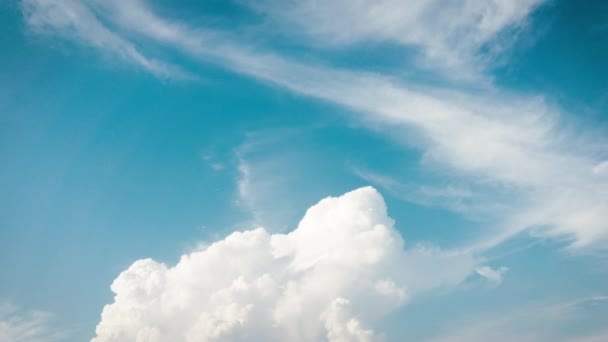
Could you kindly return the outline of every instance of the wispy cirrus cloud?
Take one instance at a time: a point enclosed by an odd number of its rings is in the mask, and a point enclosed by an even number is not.
[[[0,303],[0,341],[9,342],[47,342],[58,341],[68,336],[68,332],[54,327],[53,322],[53,315],[47,312],[39,311],[25,311],[18,307],[7,302]]]
[[[235,69],[282,86],[298,93],[339,104],[352,110],[357,120],[403,144],[411,144],[413,139],[398,132],[414,132],[419,138],[413,143],[423,151],[422,165],[435,169],[444,170],[447,179],[457,179],[486,194],[500,193],[499,198],[515,198],[507,204],[509,216],[502,216],[499,223],[506,231],[488,244],[493,245],[528,228],[541,228],[542,234],[572,239],[574,247],[599,246],[608,236],[608,228],[605,223],[608,201],[606,197],[607,179],[592,171],[602,160],[602,151],[593,150],[594,143],[587,138],[564,130],[560,111],[547,105],[542,99],[505,93],[476,95],[439,89],[427,89],[402,83],[383,76],[329,69],[290,62],[274,56],[254,56],[242,54],[232,61]]]
[[[316,0],[294,1],[255,0],[243,2],[266,15],[269,20],[291,35],[307,37],[315,43],[324,46],[342,47],[370,42],[384,42],[409,47],[420,53],[417,65],[440,72],[446,77],[464,80],[478,79],[484,72],[494,54],[506,48],[519,29],[523,28],[530,13],[545,1],[541,0],[510,1],[494,0],[489,1],[471,0],[446,2],[438,0],[409,1],[389,0],[372,1],[368,0],[320,2]]]
[[[290,228],[289,222],[296,222],[300,215],[299,208],[293,203],[294,199],[290,195],[294,187],[295,180],[298,176],[298,171],[306,161],[299,158],[293,158],[287,153],[271,149],[291,137],[290,132],[282,132],[278,129],[273,129],[272,132],[258,131],[247,133],[245,141],[233,150],[238,172],[236,188],[236,200],[238,205],[247,212],[250,217],[247,226],[264,226],[272,232],[285,231]]]
[[[468,318],[454,321],[454,327],[447,328],[442,335],[426,340],[430,342],[452,342],[467,341],[472,342],[493,340],[494,341],[555,341],[566,342],[603,341],[608,335],[602,320],[590,320],[589,318],[595,315],[603,315],[606,311],[608,297],[599,295],[579,298],[569,301],[546,303],[533,303],[514,310],[491,313],[486,313],[481,317]],[[568,331],[567,327],[579,325],[584,321],[587,326],[584,333],[573,331]]]
[[[499,284],[502,282],[504,275],[508,270],[509,269],[505,267],[501,267],[497,269],[494,269],[488,266],[483,266],[476,269],[476,273],[485,278],[495,283],[495,284]]]
[[[122,36],[137,35],[181,52],[201,62],[210,62],[286,89],[295,93],[340,105],[350,110],[353,118],[397,142],[419,148],[423,154],[422,165],[436,171],[445,179],[454,180],[477,193],[496,198],[507,210],[492,219],[501,231],[479,247],[488,248],[526,229],[534,229],[537,234],[566,239],[572,242],[571,247],[602,247],[608,239],[608,180],[602,171],[607,155],[596,148],[598,139],[567,131],[563,115],[558,108],[547,105],[542,96],[528,96],[495,89],[472,92],[458,88],[430,87],[379,74],[331,68],[327,66],[307,64],[230,39],[225,35],[160,17],[144,1],[85,1],[81,3],[44,0],[25,0],[26,16],[34,27],[49,28],[55,33],[70,32],[74,26],[78,28],[76,38],[92,42],[101,49],[124,51],[122,44],[103,44],[109,40],[104,30],[96,29],[99,16],[116,27],[115,34]],[[346,42],[361,39],[389,39],[399,31],[404,31],[403,44],[421,45],[424,53],[434,55],[446,63],[468,57],[452,57],[431,51],[453,51],[459,56],[472,55],[510,27],[519,25],[539,2],[530,0],[516,6],[512,2],[496,1],[487,2],[463,1],[457,6],[439,6],[434,0],[407,3],[414,7],[411,22],[404,20],[404,24],[417,26],[422,33],[411,33],[395,23],[386,32],[375,26],[356,28],[353,38],[336,34],[335,38]],[[409,17],[397,2],[386,1],[372,7],[368,1],[361,1],[346,12],[351,16],[364,16],[388,12]],[[422,15],[436,8],[449,20],[435,31],[433,21],[420,23]],[[343,2],[315,7],[311,1],[293,8],[296,13],[307,8],[334,13],[344,6]],[[465,37],[462,43],[467,53],[450,47],[455,37]],[[340,30],[341,25],[338,19],[336,25],[320,29],[331,32]],[[55,18],[56,11],[69,19],[70,26]],[[72,11],[73,5],[78,15],[64,15]],[[252,5],[265,8],[263,2]]]
[[[37,34],[51,35],[56,34],[82,43],[98,50],[102,53],[133,64],[161,78],[174,78],[185,79],[191,77],[179,68],[163,61],[148,56],[134,43],[109,26],[101,19],[104,14],[95,12],[94,2],[73,0],[25,0],[20,3],[27,26]]]

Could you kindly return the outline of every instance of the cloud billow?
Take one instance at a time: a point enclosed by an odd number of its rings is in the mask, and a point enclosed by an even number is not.
[[[403,241],[387,212],[382,196],[373,188],[365,187],[338,197],[327,197],[308,210],[296,229],[287,234],[271,234],[262,228],[234,233],[202,250],[183,256],[175,266],[170,267],[150,259],[137,260],[113,282],[114,302],[104,308],[94,342],[119,341],[262,341],[274,340],[307,341],[323,340],[338,341],[368,341],[382,339],[382,335],[372,330],[374,322],[406,303],[411,296],[439,287],[456,285],[466,279],[477,267],[477,260],[470,254],[452,253],[417,247],[405,250]]]

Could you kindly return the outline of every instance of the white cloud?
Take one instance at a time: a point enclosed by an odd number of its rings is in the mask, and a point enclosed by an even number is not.
[[[504,275],[508,270],[509,269],[505,267],[501,267],[498,269],[494,269],[488,266],[482,266],[478,268],[477,267],[476,271],[479,275],[497,284],[498,284],[502,283]]]
[[[318,43],[341,46],[365,41],[390,42],[407,46],[420,51],[419,65],[438,71],[443,71],[443,75],[452,79],[479,79],[488,59],[492,59],[492,51],[501,50],[524,23],[529,14],[545,0],[524,0],[515,2],[500,0],[461,0],[448,3],[437,0],[386,0],[374,1],[368,0],[319,2],[315,0],[295,1],[251,0],[243,3],[265,14],[271,21],[273,31],[278,26],[287,31],[304,32]],[[228,37],[223,33],[203,28],[194,28],[176,21],[168,20],[155,15],[143,0],[22,0],[25,15],[29,25],[41,31],[72,35],[101,50],[108,50],[122,58],[131,60],[159,76],[168,77],[188,77],[183,72],[172,66],[145,56],[130,37],[132,32],[204,57],[210,61],[220,62],[232,47],[224,46]]]
[[[352,110],[355,117],[375,129],[400,142],[417,146],[424,151],[423,163],[431,167],[445,170],[445,175],[475,188],[476,192],[509,199],[505,212],[496,220],[504,231],[483,248],[490,247],[523,230],[534,227],[543,227],[541,234],[556,237],[565,237],[574,241],[573,247],[601,246],[608,238],[608,179],[593,176],[590,171],[598,162],[597,157],[598,151],[590,151],[590,146],[595,145],[582,136],[560,129],[561,124],[559,111],[546,105],[541,98],[529,98],[506,93],[483,93],[473,94],[405,85],[380,75],[344,71],[304,65],[273,56],[242,53],[226,57],[232,68],[261,79],[269,81],[301,94],[336,103]],[[411,136],[421,137],[412,142]]]
[[[247,140],[235,149],[234,153],[238,163],[239,176],[237,180],[237,204],[249,214],[250,218],[248,225],[263,226],[271,232],[284,231],[293,225],[301,215],[301,211],[295,211],[289,191],[293,188],[293,179],[296,173],[293,169],[298,167],[301,161],[285,161],[283,156],[279,153],[272,154],[268,152],[269,148],[281,139],[270,139],[260,138],[256,133],[250,133]],[[279,169],[283,172],[275,172]],[[286,222],[292,222],[289,226]],[[277,135],[276,131],[273,136]]]
[[[528,16],[544,0],[526,0],[516,1],[494,0],[462,0],[445,2],[441,0],[348,0],[322,1],[314,0],[294,1],[254,0],[244,2],[262,12],[295,34],[304,32],[318,44],[341,46],[364,42],[387,42],[408,46],[421,51],[422,55],[420,63],[424,66],[445,72],[449,77],[469,78],[482,71],[483,60],[488,58],[487,51],[499,49],[508,42],[509,38],[499,34],[508,31],[513,31],[520,27]],[[481,53],[482,47],[487,53]]]
[[[604,341],[607,336],[604,321],[596,318],[606,314],[606,296],[595,296],[576,299],[569,301],[554,303],[539,302],[526,304],[510,310],[503,309],[496,312],[485,312],[480,315],[469,312],[462,317],[456,317],[449,323],[451,327],[444,327],[439,335],[424,341],[431,342],[470,342],[495,341],[499,342],[516,341],[558,341],[563,342]]]
[[[41,311],[24,311],[13,305],[3,302],[0,306],[0,341],[7,342],[46,342],[57,341],[67,335],[67,331],[62,331],[52,326],[53,315],[49,313]]]
[[[108,53],[122,60],[132,63],[161,78],[188,78],[190,77],[178,68],[169,64],[147,56],[133,43],[99,19],[101,14],[95,13],[90,1],[66,0],[22,0],[21,5],[25,20],[31,30],[41,34],[56,34],[79,41],[104,53]]]
[[[201,251],[182,256],[177,265],[170,267],[149,259],[139,260],[117,278],[111,286],[115,295],[114,302],[104,308],[101,321],[97,327],[95,342],[124,341],[265,341],[274,340],[309,341],[327,338],[332,341],[371,341],[378,337],[368,326],[405,303],[409,297],[437,288],[455,286],[468,277],[479,264],[472,255],[417,247],[404,250],[402,239],[387,214],[383,199],[375,189],[368,187],[350,192],[340,197],[324,199],[308,210],[296,229],[287,234],[270,234],[262,228],[235,233]]]
[[[455,212],[465,215],[468,219],[472,219],[478,221],[485,221],[496,218],[496,216],[505,211],[505,205],[501,201],[497,201],[497,194],[491,194],[481,191],[473,191],[468,184],[451,184],[440,186],[425,185],[413,182],[409,183],[402,183],[396,178],[378,174],[353,167],[352,172],[369,183],[382,188],[389,192],[394,196],[408,202],[414,203],[425,206],[436,207],[443,207]]]
[[[227,68],[279,86],[299,94],[334,103],[351,110],[354,118],[401,143],[414,145],[423,151],[423,165],[442,171],[439,175],[457,181],[489,201],[480,204],[483,208],[493,199],[505,208],[492,219],[501,232],[476,246],[480,249],[489,248],[526,229],[535,229],[538,235],[569,239],[572,247],[604,247],[608,237],[608,179],[602,176],[600,164],[605,158],[598,158],[603,152],[591,149],[595,144],[584,136],[563,130],[560,110],[546,105],[542,97],[528,97],[496,90],[471,92],[409,84],[378,74],[342,70],[302,63],[240,45],[204,30],[164,19],[156,15],[141,1],[114,1],[105,2],[93,1],[100,15],[131,35],[138,35],[176,49],[201,61],[217,63]],[[527,0],[523,5],[505,1],[478,2],[466,0],[459,5],[433,5],[446,9],[447,23],[464,32],[474,48],[490,40],[501,30],[520,22],[537,2]],[[96,30],[82,30],[82,40],[93,41],[105,36]],[[359,1],[352,11],[363,11],[362,16],[369,15],[369,2]],[[43,0],[26,0],[40,11],[49,11]],[[377,9],[383,13],[392,6],[398,2],[381,2]],[[440,40],[460,44],[460,40],[448,35],[439,34]],[[435,2],[422,2],[417,5],[425,9]],[[407,13],[400,9],[394,13],[407,17]],[[55,25],[55,29],[66,29],[60,25]]]
[[[349,301],[343,298],[338,298],[332,302],[327,310],[321,316],[325,321],[325,327],[327,331],[327,340],[331,342],[367,342],[379,339],[374,336],[373,331],[362,327],[360,322],[351,314],[349,308],[350,304]]]
[[[606,174],[608,171],[608,161],[602,161],[593,167],[592,172],[596,175]]]

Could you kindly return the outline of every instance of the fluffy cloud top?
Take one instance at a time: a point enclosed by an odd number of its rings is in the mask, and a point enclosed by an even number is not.
[[[478,266],[474,256],[421,248],[405,250],[403,240],[388,216],[383,198],[374,188],[366,187],[348,193],[340,197],[324,199],[308,210],[296,229],[287,234],[269,234],[264,228],[234,233],[202,250],[183,256],[176,266],[170,267],[150,259],[138,260],[115,280],[111,288],[116,295],[113,303],[104,308],[94,342],[119,341],[264,341],[273,340],[310,341],[326,339],[332,341],[369,341],[379,338],[370,327],[374,322],[405,303],[412,295],[435,288],[459,284]]]

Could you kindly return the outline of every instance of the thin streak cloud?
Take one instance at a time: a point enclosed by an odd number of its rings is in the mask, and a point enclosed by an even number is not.
[[[354,119],[367,124],[379,133],[404,144],[412,141],[402,141],[399,131],[413,130],[423,137],[414,143],[423,153],[422,165],[443,171],[446,177],[455,178],[482,192],[491,193],[496,192],[516,198],[510,205],[509,216],[499,217],[495,224],[503,230],[487,242],[485,248],[491,247],[527,229],[534,229],[537,234],[569,240],[573,248],[593,247],[601,248],[608,239],[608,180],[601,172],[601,152],[589,148],[598,144],[564,129],[563,115],[560,110],[547,105],[541,96],[526,96],[497,90],[473,93],[455,88],[439,88],[413,84],[384,75],[306,64],[239,43],[234,40],[219,39],[205,30],[159,17],[142,1],[101,2],[93,1],[94,5],[105,10],[100,12],[128,33],[139,34],[178,50],[203,62],[217,63],[229,69],[273,84],[299,94],[330,102],[351,109]],[[50,7],[47,1],[27,0],[27,5],[31,25],[61,33],[77,26],[77,38],[92,42],[108,40],[106,31],[98,29],[99,22],[85,6],[70,2],[53,3]],[[481,31],[468,38],[474,41],[488,41],[503,27],[519,20],[533,8],[536,2],[530,2],[523,12],[512,12],[488,27],[477,23],[477,15],[465,16],[461,20],[474,20]],[[73,10],[83,11],[83,15],[70,17],[74,24],[64,25],[64,20],[57,20],[53,13],[69,13]],[[111,50],[124,51],[123,44],[99,45]]]

